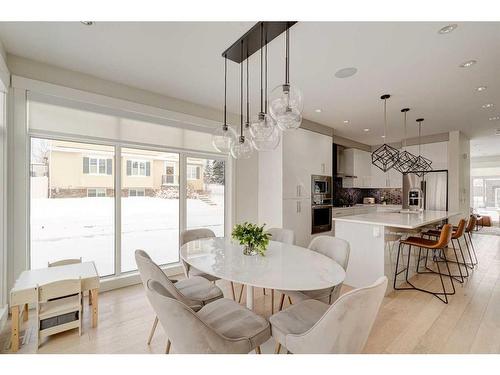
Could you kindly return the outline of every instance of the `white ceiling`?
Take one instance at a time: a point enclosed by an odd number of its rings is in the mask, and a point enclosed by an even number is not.
[[[415,118],[424,116],[423,134],[434,134],[459,129],[474,139],[473,153],[500,154],[500,137],[493,136],[495,128],[500,128],[500,122],[487,119],[500,114],[500,23],[461,22],[453,33],[442,35],[436,32],[448,22],[395,23],[300,22],[291,28],[291,83],[303,91],[305,100],[304,117],[336,129],[337,134],[371,145],[381,143],[383,131],[382,102],[378,99],[382,93],[393,95],[388,102],[389,122],[388,141],[399,141],[403,134],[401,108],[409,106],[409,136],[416,136]],[[227,23],[223,22],[197,23],[174,22],[154,23],[131,23],[99,22],[89,27],[77,22],[68,23],[40,22],[2,22],[0,26],[0,38],[9,53],[212,107],[221,108],[223,99],[223,60],[220,53],[254,24],[243,22]],[[273,88],[283,82],[284,40],[280,37],[269,44],[269,87]],[[239,66],[229,62],[229,109],[234,112],[239,112]],[[250,58],[252,114],[258,112],[258,54]],[[334,78],[334,72],[345,67],[355,67],[359,70],[355,76],[343,79]],[[479,63],[467,69],[457,67],[461,63],[474,58]],[[494,103],[496,108],[485,110],[480,107],[486,103]],[[483,85],[489,86],[486,91],[479,93],[474,88]],[[371,128],[370,132],[364,133],[363,128]],[[314,112],[320,107],[321,113]]]

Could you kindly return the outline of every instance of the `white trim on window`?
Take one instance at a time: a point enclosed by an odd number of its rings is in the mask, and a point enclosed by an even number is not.
[[[148,176],[147,175],[147,163],[150,163],[150,169],[152,165],[151,161],[147,160],[139,159],[126,159],[126,165],[130,160],[131,164],[131,170],[129,175],[126,171],[127,178],[128,177],[150,177]]]
[[[164,184],[162,180],[162,184],[170,186],[174,185],[177,186],[178,184],[178,172],[177,174],[178,168],[178,162],[172,161],[165,161],[164,164],[164,170],[166,178],[165,177],[165,182]],[[171,174],[167,173],[167,168],[169,168],[172,167],[173,169],[173,173]],[[169,176],[170,177],[172,178],[171,182],[168,180],[170,180]]]
[[[108,175],[107,173],[107,169],[106,165],[107,161],[110,158],[105,158],[98,156],[83,156],[88,158],[89,166],[89,173],[85,173],[82,169],[82,173],[85,174],[96,176],[104,176]],[[82,168],[83,170],[83,165]]]
[[[200,168],[202,168],[198,165],[191,164],[187,164],[186,169],[186,176],[188,181],[193,180],[199,180],[201,177],[201,172]]]

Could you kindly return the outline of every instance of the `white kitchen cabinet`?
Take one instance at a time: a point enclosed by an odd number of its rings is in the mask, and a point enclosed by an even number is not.
[[[283,132],[283,199],[290,199],[311,198],[311,175],[332,175],[332,138],[321,134],[301,129],[291,131]]]
[[[371,165],[371,179],[370,188],[402,188],[402,174],[394,168],[389,170],[388,172],[384,172],[374,165]]]
[[[356,178],[347,177],[343,179],[343,187],[350,187],[361,188],[370,187],[371,177],[371,172],[370,168],[371,164],[371,153],[357,149],[351,148],[344,150],[344,169],[346,176],[356,176]]]
[[[283,228],[285,228],[293,230],[295,234],[295,244],[299,246],[307,247],[311,239],[312,218],[311,217],[311,199],[283,199]]]

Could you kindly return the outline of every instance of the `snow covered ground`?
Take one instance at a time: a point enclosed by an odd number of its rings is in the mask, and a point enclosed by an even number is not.
[[[85,261],[95,260],[100,276],[114,274],[114,198],[81,198],[31,199],[31,268],[47,267],[47,262],[67,258],[81,258]],[[156,262],[162,264],[179,262],[179,200],[147,197],[122,197],[122,250],[121,262],[122,272],[136,269],[134,251],[139,248],[148,252]],[[219,236],[224,236],[224,216],[223,195],[214,195],[210,197],[215,206],[196,199],[187,199],[187,225],[189,229],[204,227],[210,228]]]

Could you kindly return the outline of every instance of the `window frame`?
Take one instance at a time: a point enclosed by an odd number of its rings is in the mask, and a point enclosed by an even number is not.
[[[188,181],[192,181],[201,179],[201,168],[199,165],[193,164],[187,164],[186,167],[186,177]],[[190,172],[193,171],[193,167],[194,169],[194,173],[195,177],[190,176]],[[191,170],[190,168],[191,166]]]
[[[179,189],[179,226],[178,235],[180,240],[180,233],[187,228],[187,210],[186,199],[187,177],[187,158],[194,158],[220,160],[224,161],[226,166],[226,176],[229,172],[230,160],[229,156],[200,151],[185,150],[160,146],[137,143],[118,141],[60,133],[32,130],[27,133],[28,145],[28,155],[31,154],[31,138],[85,143],[94,145],[113,146],[115,150],[112,165],[114,169],[114,192],[115,204],[114,215],[115,245],[114,253],[115,265],[114,274],[102,276],[102,280],[119,279],[123,276],[137,275],[137,270],[121,271],[121,236],[115,235],[121,232],[121,200],[122,196],[121,185],[123,177],[131,177],[119,167],[118,161],[122,156],[122,149],[127,148],[150,151],[155,151],[169,153],[175,153],[179,155],[178,170],[178,181]],[[27,199],[28,212],[27,221],[28,228],[27,245],[27,267],[31,270],[31,201],[30,197],[31,189],[29,158],[26,175],[28,180]],[[229,192],[231,188],[226,177],[224,201],[224,232],[228,234],[228,226],[232,221],[232,215],[230,207],[231,198]],[[159,265],[163,268],[167,269],[180,267],[182,263],[179,254],[179,262]]]
[[[85,173],[82,169],[82,174],[86,175],[95,176],[110,176],[107,172],[107,159],[110,159],[104,157],[93,155],[85,155],[82,157],[87,157],[89,160],[89,173]],[[91,172],[91,165],[92,160],[96,161],[95,167],[96,165],[96,172]],[[104,172],[100,172],[101,161],[103,162],[104,170]],[[40,138],[38,137],[33,137],[36,138]],[[31,141],[31,136],[30,139]],[[83,143],[85,142],[80,142]]]
[[[131,175],[127,174],[127,170],[126,173],[126,177],[151,177],[147,175],[147,163],[150,163],[150,169],[151,167],[151,162],[150,160],[140,159],[133,159],[127,158],[125,159],[125,163],[126,165],[129,160],[131,163]],[[133,173],[134,169],[134,163],[137,163],[137,173],[135,174]],[[140,173],[141,169],[141,165],[143,168],[144,174]]]

